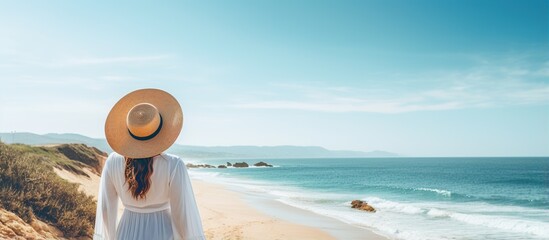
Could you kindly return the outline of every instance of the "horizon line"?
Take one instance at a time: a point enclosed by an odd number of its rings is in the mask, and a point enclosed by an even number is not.
[[[393,154],[396,156],[384,156],[370,157],[366,156],[362,157],[335,157],[338,158],[519,158],[523,157],[532,158],[549,158],[549,155],[512,155],[508,156],[496,155],[485,155],[477,156],[473,155],[461,156],[439,155],[433,156],[423,156],[403,155],[401,154],[383,150],[377,150],[365,151],[361,150],[331,149],[321,146],[307,145],[187,145],[176,143],[173,144],[174,145],[196,147],[264,147],[317,147],[322,148],[329,151],[346,151],[366,153],[379,152]],[[81,136],[97,140],[106,140],[105,138],[101,138],[91,137],[78,133],[49,133],[41,134],[30,132],[22,132],[12,131],[10,132],[0,132],[0,134],[14,134],[21,133],[32,134],[42,136],[49,134],[55,134],[59,135],[66,134],[72,134]],[[330,157],[295,157],[301,159],[328,158]],[[11,142],[13,143],[5,143],[8,144],[25,144],[23,143]],[[231,159],[229,158],[219,158],[222,159]],[[0,142],[3,142],[1,138],[0,136]],[[278,159],[276,156],[272,159]]]

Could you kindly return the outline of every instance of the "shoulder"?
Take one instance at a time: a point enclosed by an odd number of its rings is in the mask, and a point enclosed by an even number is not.
[[[173,154],[166,153],[162,153],[160,156],[168,162],[169,168],[170,169],[169,171],[173,174],[177,171],[175,170],[181,169],[186,170],[186,166],[184,160],[178,156]]]
[[[113,152],[109,154],[106,160],[106,165],[108,164],[112,164],[114,162],[120,161],[125,159],[124,156],[121,155],[115,152]]]
[[[115,152],[111,152],[113,153],[110,153],[105,161],[104,165],[104,169],[108,169],[113,167],[113,165],[116,165],[121,163],[125,163],[125,157]]]

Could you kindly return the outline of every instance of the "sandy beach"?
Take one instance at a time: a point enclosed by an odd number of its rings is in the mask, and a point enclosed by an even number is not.
[[[285,221],[271,217],[258,211],[247,205],[237,193],[229,191],[222,186],[200,181],[193,181],[193,186],[203,222],[206,235],[208,239],[306,239],[335,239],[334,237],[323,231],[314,228]]]
[[[365,229],[359,229],[337,221],[299,209],[274,202],[260,202],[256,200],[251,202],[241,193],[231,190],[224,185],[196,180],[192,180],[195,194],[203,222],[207,239],[316,239],[387,239]],[[271,209],[273,213],[277,212],[287,217],[283,219],[266,213],[249,204],[256,204]]]

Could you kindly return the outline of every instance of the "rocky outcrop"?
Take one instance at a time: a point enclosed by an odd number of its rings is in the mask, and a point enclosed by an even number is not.
[[[13,213],[4,209],[0,208],[0,239],[35,239],[39,240],[46,239],[61,239],[63,236],[62,232],[55,228],[39,220],[35,219],[29,224]]]
[[[233,164],[233,167],[237,168],[248,167],[250,166],[245,162],[240,162],[242,163],[237,162]]]
[[[359,200],[353,200],[351,203],[352,207],[360,210],[371,212],[376,212],[376,209],[369,205],[367,202]]]
[[[223,168],[232,167],[230,166],[237,168],[244,168],[249,167],[249,164],[245,162],[236,162],[233,164],[232,164],[229,162],[227,162],[227,165],[218,165],[217,168]],[[209,164],[196,164],[188,163],[186,164],[187,168],[215,168],[217,167]],[[267,163],[260,161],[262,162],[255,163],[254,166],[259,167],[273,167],[273,166]]]
[[[261,162],[255,163],[254,166],[259,167],[273,167],[273,166],[269,164],[262,161]]]
[[[188,163],[186,164],[187,168],[216,168],[215,166],[207,164],[196,164]]]

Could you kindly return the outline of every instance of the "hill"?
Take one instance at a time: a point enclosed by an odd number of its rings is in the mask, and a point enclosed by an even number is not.
[[[183,145],[175,144],[167,151],[185,158],[205,159],[212,158],[336,158],[359,157],[394,157],[398,156],[397,154],[383,151],[364,152],[360,151],[330,150],[316,146],[219,146],[215,147]],[[7,143],[20,143],[34,145],[42,145],[68,143],[82,143],[99,149],[105,152],[111,152],[112,150],[108,145],[105,139],[92,138],[77,134],[72,134],[68,133],[62,134],[55,134],[53,133],[41,135],[30,133],[0,133],[0,139]]]
[[[22,132],[18,132],[14,133],[0,133],[0,141],[10,144],[15,143],[20,143],[30,145],[43,145],[56,144],[75,143],[79,143],[94,147],[99,149],[104,152],[111,152],[112,150],[107,143],[105,139],[92,138],[85,136],[77,134],[68,133],[58,134],[54,133],[50,133],[42,135],[32,133]]]
[[[79,190],[81,186],[61,178],[57,173],[61,171],[85,178],[98,177],[107,154],[93,147],[88,147],[82,144],[65,144],[50,146],[32,146],[20,144],[5,144],[0,141],[0,220],[0,239],[10,239],[14,238],[35,239],[70,238],[91,239],[95,218],[96,202],[93,197]]]

